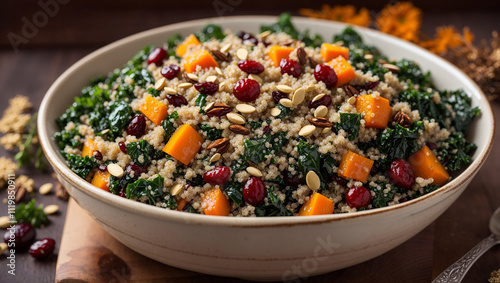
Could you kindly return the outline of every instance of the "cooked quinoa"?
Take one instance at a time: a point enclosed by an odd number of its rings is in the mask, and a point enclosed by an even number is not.
[[[238,216],[272,216],[303,215],[308,208],[312,215],[318,209],[310,203],[327,203],[324,213],[345,213],[397,204],[430,193],[448,180],[447,173],[458,171],[470,164],[475,146],[464,139],[469,123],[480,111],[471,107],[471,101],[463,91],[438,91],[433,87],[428,73],[422,72],[416,63],[408,60],[395,60],[379,54],[375,47],[364,44],[354,30],[349,28],[335,37],[333,46],[348,48],[347,64],[353,67],[355,76],[346,83],[329,87],[314,72],[321,66],[335,66],[326,61],[317,37],[301,38],[282,32],[280,24],[262,28],[273,31],[255,35],[245,33],[235,34],[212,24],[197,35],[195,44],[187,44],[193,39],[174,36],[160,49],[147,47],[136,55],[125,67],[93,81],[57,121],[61,131],[55,137],[71,169],[83,178],[114,194],[160,207],[198,213]],[[411,159],[426,147],[443,167],[443,183],[410,167]],[[176,130],[187,124],[201,137],[200,146],[186,165],[175,157],[179,152],[179,144],[190,143],[190,139],[178,139]],[[246,79],[256,81],[260,89],[257,98],[247,102],[238,99],[234,89]],[[276,66],[268,53],[278,46],[292,50],[287,59],[293,68]],[[218,66],[196,65],[188,78],[189,57],[205,50]],[[164,106],[167,114],[160,123],[154,123],[147,99],[152,97]],[[390,104],[385,127],[374,127],[366,121],[379,121],[378,102],[387,100]],[[361,157],[361,168],[342,167],[348,154]],[[247,60],[255,61],[262,72],[253,74],[239,64]],[[215,175],[227,175],[222,184],[211,181],[206,172]],[[199,86],[206,81],[219,88],[214,94],[206,94],[208,85]],[[173,66],[178,66],[179,73],[168,79],[171,74],[161,74]],[[355,101],[363,98],[374,103],[363,108]],[[222,201],[228,208],[211,210],[216,201]],[[401,174],[411,177],[410,183],[397,182]],[[296,105],[290,105],[279,98],[291,99]],[[215,110],[230,111],[218,117]],[[306,93],[302,103],[297,92]],[[185,54],[179,56],[179,46],[185,49]],[[170,152],[167,143],[176,144]],[[371,105],[376,105],[377,110],[369,112]],[[338,81],[344,77],[337,72]],[[322,197],[312,201],[313,195]]]

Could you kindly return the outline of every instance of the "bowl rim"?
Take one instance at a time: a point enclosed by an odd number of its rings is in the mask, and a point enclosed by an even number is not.
[[[464,79],[464,83],[469,84],[474,89],[486,103],[486,109],[481,109],[483,115],[491,116],[492,121],[491,130],[486,145],[475,160],[459,175],[443,186],[436,190],[420,197],[400,204],[351,213],[346,213],[300,217],[293,216],[283,217],[224,217],[201,215],[170,210],[123,198],[99,189],[77,175],[69,169],[59,153],[55,151],[48,145],[53,142],[52,137],[48,136],[45,124],[47,113],[50,109],[48,103],[50,99],[56,92],[59,85],[63,83],[69,75],[80,68],[87,60],[121,45],[152,35],[209,23],[222,24],[233,21],[249,21],[253,22],[276,21],[276,16],[265,16],[253,15],[251,16],[235,16],[220,18],[207,18],[182,22],[158,27],[134,34],[113,42],[90,53],[75,63],[56,79],[44,96],[39,109],[38,120],[38,132],[42,148],[48,161],[57,173],[79,190],[109,205],[115,206],[150,217],[180,222],[196,224],[205,224],[215,226],[231,226],[253,228],[258,228],[312,224],[319,224],[363,217],[367,217],[385,214],[395,210],[400,210],[434,198],[446,195],[455,191],[475,175],[485,161],[492,147],[495,130],[495,122],[490,103],[478,85],[461,70],[442,58],[414,44],[376,30],[338,22],[294,16],[293,19],[294,23],[307,24],[311,22],[342,27],[352,26],[355,30],[380,37],[384,37],[390,41],[395,41],[408,47],[414,52],[422,53],[439,62],[447,69],[456,73]]]

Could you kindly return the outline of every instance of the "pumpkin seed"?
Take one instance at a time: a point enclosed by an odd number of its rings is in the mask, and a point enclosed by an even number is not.
[[[164,87],[166,80],[165,78],[161,78],[155,82],[155,86],[154,86],[157,91],[159,91]]]
[[[256,108],[250,105],[246,104],[239,104],[235,106],[236,110],[240,112],[245,114],[249,114],[255,112],[256,110]]]
[[[215,69],[218,75],[223,76],[223,72],[222,71],[219,67],[215,67]]]
[[[112,175],[119,178],[123,176],[124,172],[124,171],[119,165],[115,164],[109,164],[107,167],[108,172]]]
[[[265,31],[261,33],[260,33],[259,37],[260,35],[260,38],[264,39],[272,33],[270,32],[272,31],[268,30],[266,31]]]
[[[54,205],[49,205],[44,208],[43,211],[44,212],[48,215],[54,214],[58,212],[59,211],[59,207],[60,206],[52,204]]]
[[[248,51],[246,49],[242,48],[241,48],[236,51],[236,56],[241,60],[246,60],[248,56]]]
[[[221,82],[219,85],[219,91],[224,91],[225,90],[227,85],[226,82]]]
[[[0,255],[1,255],[6,251],[8,247],[7,243],[0,243]]]
[[[185,187],[182,184],[178,183],[175,184],[175,185],[171,187],[170,192],[171,195],[174,196],[178,195],[182,190]]]
[[[229,49],[231,47],[231,43],[229,43],[225,45],[220,49],[221,52],[226,53]]]
[[[306,89],[307,92],[311,92],[311,91],[315,90],[316,86],[315,88],[315,85],[309,85]]]
[[[294,93],[292,97],[292,103],[293,105],[297,105],[301,104],[304,100],[305,99],[306,91],[302,88],[298,88]]]
[[[187,89],[185,88],[189,88],[194,85],[191,83],[181,83],[177,86],[180,88]]]
[[[210,103],[206,105],[203,109],[206,113],[207,112],[213,107],[215,103],[214,102],[210,102]]]
[[[313,125],[307,125],[303,127],[302,127],[299,132],[299,135],[302,136],[307,136],[311,134],[315,131],[316,127]]]
[[[245,118],[242,116],[236,113],[231,112],[231,113],[226,114],[227,119],[231,122],[235,124],[240,124],[238,125],[245,124]]]
[[[320,99],[324,96],[326,95],[323,93],[316,95],[312,100],[312,102],[314,102]]]
[[[11,223],[10,222],[11,220],[9,216],[3,216],[1,217],[0,218],[0,228],[5,228],[9,227]]]
[[[284,93],[287,93],[288,94],[293,92],[293,89],[290,87],[286,85],[278,85],[276,88],[280,91]]]
[[[208,161],[212,163],[217,161],[220,160],[221,156],[221,154],[220,153],[216,153],[210,158],[211,159]]]
[[[52,188],[53,188],[53,184],[51,183],[47,183],[40,186],[39,191],[40,194],[45,195],[51,192]]]
[[[280,109],[275,107],[276,108],[272,108],[270,111],[270,114],[275,117],[281,114],[281,110]]]
[[[334,45],[343,46],[344,44],[344,42],[342,41],[338,41],[334,43]]]
[[[110,131],[110,129],[106,129],[100,132],[102,133],[100,134],[104,135]]]
[[[206,82],[212,82],[210,83],[216,82],[218,78],[217,77],[212,75],[213,76],[209,76],[206,78]]]
[[[177,91],[174,89],[170,87],[165,87],[164,89],[167,94],[172,94],[170,95],[177,94]]]
[[[284,106],[288,108],[292,108],[293,106],[292,100],[285,98],[281,98],[283,99],[280,99],[279,103]]]
[[[326,127],[328,128],[324,128],[322,131],[323,134],[327,133],[333,128],[329,127]]]
[[[252,79],[256,81],[260,84],[264,83],[263,82],[262,78],[259,76],[255,74],[251,74],[248,76],[251,80]]]
[[[386,63],[382,65],[385,69],[389,70],[390,72],[397,73],[401,70],[400,69],[398,66],[392,64]]]
[[[352,96],[354,97],[350,97],[348,100],[348,102],[350,105],[354,105],[356,102],[356,97]]]
[[[326,106],[322,105],[321,105],[317,107],[314,112],[314,116],[317,117],[325,117],[328,112],[328,108]]]
[[[195,82],[199,81],[199,77],[196,75],[191,73],[187,73],[187,76],[190,80],[197,81]]]
[[[262,177],[263,175],[261,171],[257,168],[250,166],[246,168],[246,171],[251,175],[257,177]]]
[[[306,182],[308,186],[311,190],[315,191],[319,190],[321,183],[318,175],[313,171],[309,171],[306,176]]]
[[[364,56],[364,60],[365,59],[369,61],[372,61],[373,59],[373,55],[371,54],[365,54]]]

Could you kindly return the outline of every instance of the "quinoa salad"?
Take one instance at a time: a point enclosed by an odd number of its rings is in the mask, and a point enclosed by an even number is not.
[[[429,75],[410,59],[395,59],[365,42],[353,28],[348,27],[330,40],[309,32],[295,30],[289,14],[282,14],[275,24],[261,27],[261,33],[230,31],[213,24],[194,34],[174,35],[161,47],[146,46],[121,68],[95,79],[76,96],[74,102],[56,121],[60,131],[53,135],[70,169],[99,188],[122,197],[167,209],[201,214],[244,217],[267,216],[296,216],[354,212],[393,205],[417,198],[439,188],[471,163],[476,146],[465,139],[470,124],[480,111],[463,90],[436,90]]]

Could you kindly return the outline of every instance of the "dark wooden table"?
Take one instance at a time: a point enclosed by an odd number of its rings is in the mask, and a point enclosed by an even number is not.
[[[19,93],[30,97],[36,110],[39,105],[45,92],[57,77],[76,61],[105,43],[123,36],[152,27],[189,19],[216,16],[213,11],[205,12],[198,9],[191,13],[178,13],[174,10],[150,11],[154,18],[142,21],[140,17],[148,15],[143,9],[135,12],[129,9],[120,9],[109,14],[102,12],[78,14],[78,5],[72,6],[61,6],[60,14],[50,19],[49,23],[40,29],[39,34],[26,44],[16,54],[4,37],[5,32],[20,30],[22,13],[16,10],[14,2],[11,13],[0,14],[0,30],[2,37],[0,41],[0,113],[6,108],[7,100]],[[496,207],[500,206],[500,175],[497,170],[500,166],[500,141],[497,137],[490,155],[483,167],[463,194],[444,214],[422,232],[404,244],[381,256],[365,263],[329,274],[308,279],[311,282],[429,282],[443,270],[459,258],[482,239],[489,235],[488,224],[489,217]],[[431,11],[424,13],[423,30],[431,35],[436,25],[453,24],[460,28],[465,25],[470,26],[478,39],[489,38],[491,31],[500,27],[497,21],[500,15],[498,9],[486,11]],[[16,253],[16,277],[11,277],[7,272],[5,256],[0,257],[0,282],[54,282],[56,255],[44,261],[36,261],[26,253]],[[51,223],[46,227],[38,230],[38,237],[53,237],[59,244],[65,218],[66,202],[56,198],[54,194],[44,196],[36,194],[36,201],[45,205],[58,204],[62,210],[58,215],[50,216]],[[487,282],[490,272],[500,268],[500,246],[489,251],[471,268],[464,282]],[[18,175],[26,174],[35,180],[35,188],[47,182],[56,182],[51,176],[51,172],[39,173],[33,167],[18,171]],[[500,131],[500,102],[493,102],[492,107],[497,117],[496,129]],[[225,15],[260,13],[256,10],[239,8]],[[209,282],[220,282],[220,278],[204,276],[193,278],[193,283],[202,279]],[[40,8],[30,5],[24,13],[30,16]],[[97,24],[84,21],[83,16],[95,15]],[[266,10],[260,14],[275,14],[283,8],[273,6],[275,10]],[[0,156],[14,157],[12,153],[0,148]],[[6,205],[0,202],[0,215],[6,215],[7,210]],[[0,194],[0,200],[7,196],[4,189]],[[86,27],[84,23],[88,23],[90,32],[86,32]]]

